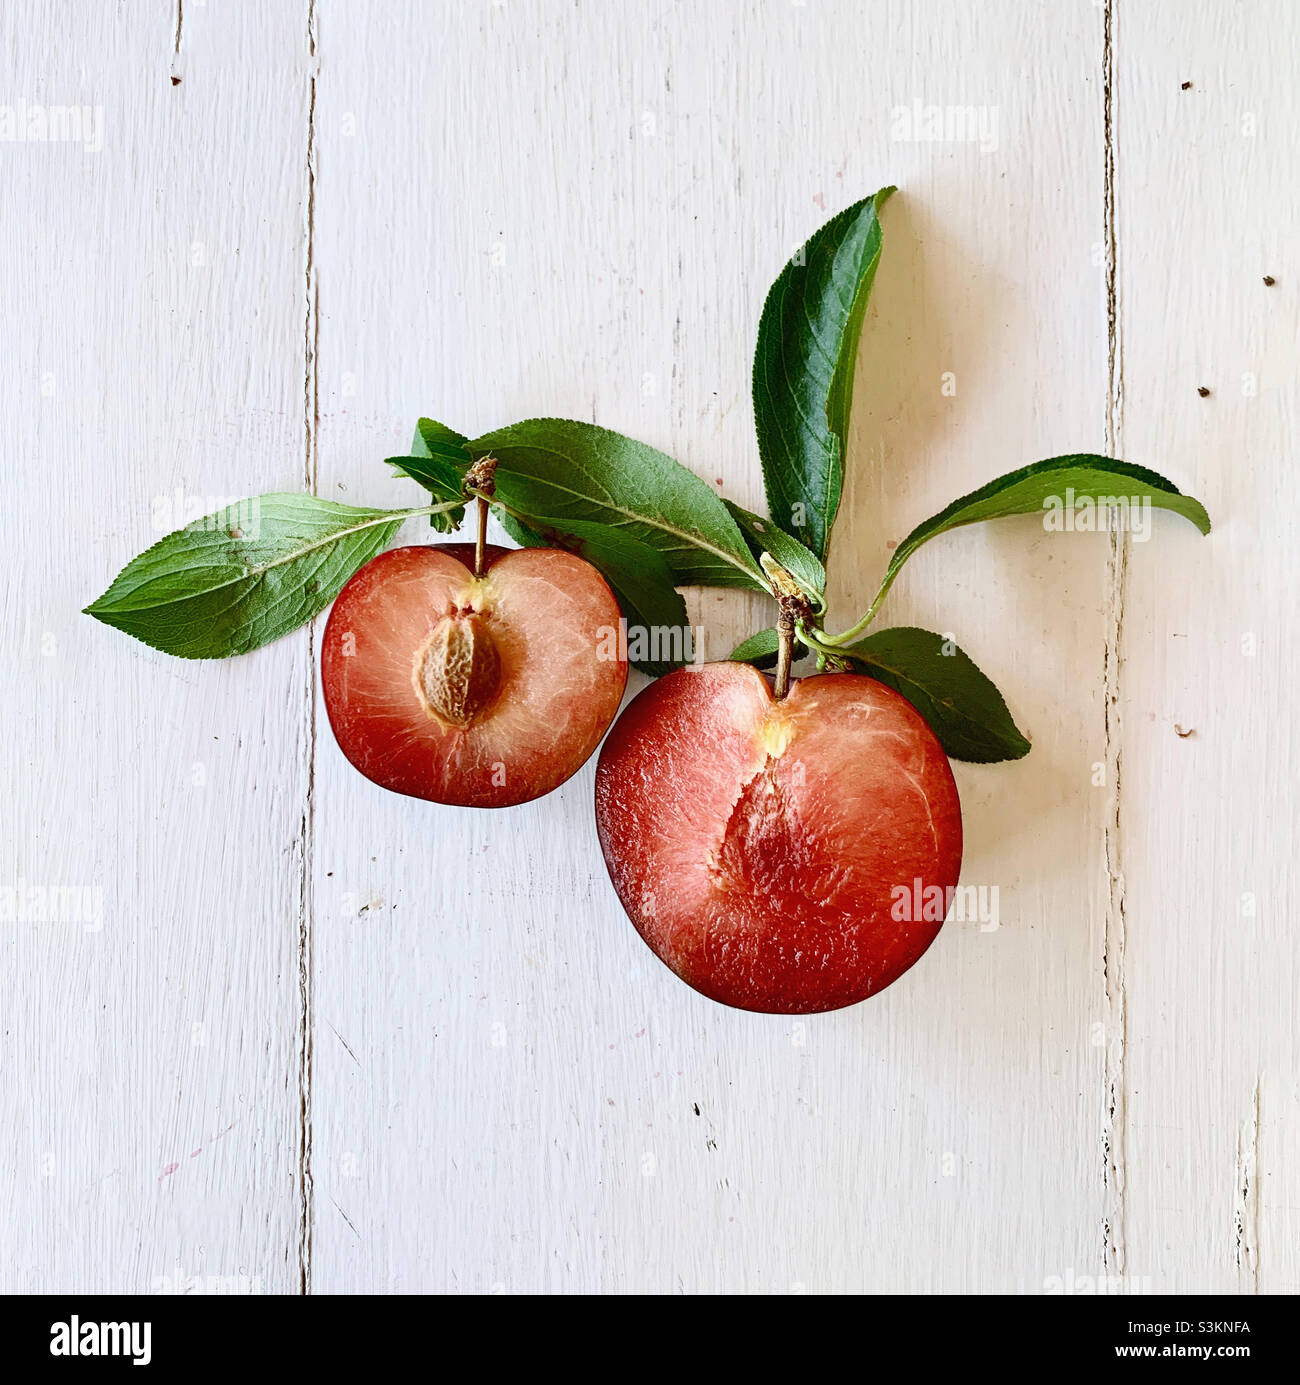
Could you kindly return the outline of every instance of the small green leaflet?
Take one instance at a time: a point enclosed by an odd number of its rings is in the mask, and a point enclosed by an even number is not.
[[[840,500],[857,350],[868,299],[881,252],[880,208],[894,189],[890,186],[848,208],[819,229],[780,274],[768,294],[761,315],[753,366],[755,420],[769,510],[781,527],[794,534],[823,562]]]
[[[440,457],[462,472],[468,467],[468,459],[464,449],[467,439],[462,435],[446,425],[429,418],[422,417],[417,422],[411,449],[413,455],[421,457]]]
[[[558,529],[576,522],[602,524],[662,554],[677,584],[767,589],[766,580],[726,507],[708,485],[663,452],[596,425],[571,420],[532,419],[489,433],[467,445],[474,460],[490,455],[497,459],[496,497],[526,522],[536,516]]]
[[[535,519],[526,524],[497,505],[496,510],[500,522],[513,539],[524,547],[559,547],[577,554],[597,568],[613,590],[628,627],[628,658],[639,670],[659,677],[691,659],[689,621],[684,600],[673,584],[673,575],[661,554],[609,527],[582,521],[567,520],[559,527],[546,519]]]
[[[1063,509],[1068,501],[1089,501],[1100,508],[1118,500],[1130,508],[1133,502],[1149,501],[1152,507],[1170,510],[1188,519],[1205,535],[1211,528],[1209,516],[1200,501],[1180,493],[1173,483],[1157,473],[1143,467],[1091,454],[1071,454],[1034,463],[1002,476],[960,498],[912,530],[897,548],[862,627],[874,614],[908,557],[928,539],[957,527],[986,520],[1025,513],[1045,513],[1054,501]]]
[[[911,703],[933,729],[947,755],[955,759],[984,763],[1022,758],[1031,746],[1015,725],[1001,693],[964,652],[940,634],[912,627],[897,627],[881,631],[836,653],[850,658],[861,670],[897,691]]]
[[[429,418],[420,418],[417,423],[410,456],[389,458],[386,463],[428,489],[436,501],[459,500],[462,495],[463,477],[470,460],[465,450],[466,438],[443,424]],[[463,505],[456,509],[430,515],[430,523],[438,532],[451,533],[463,522],[465,510]]]
[[[777,662],[779,643],[778,634],[775,628],[768,628],[753,635],[736,647],[728,657],[729,661],[749,663],[761,669],[773,666]]]
[[[765,552],[792,576],[800,588],[813,602],[818,613],[824,611],[825,570],[820,560],[799,541],[784,531],[771,520],[760,517],[724,498],[724,503],[744,535],[755,557],[760,557]]]
[[[162,651],[185,658],[223,658],[260,647],[308,621],[331,602],[351,575],[386,547],[405,518],[428,513],[426,509],[399,511],[358,508],[306,495],[272,493],[238,503],[171,533],[132,560],[86,613]]]
[[[386,462],[400,474],[412,479],[429,491],[435,501],[460,501],[462,494],[461,476],[447,463],[438,458],[413,456],[387,458]],[[461,502],[455,508],[429,515],[430,522],[440,533],[451,533],[464,521],[465,505]]]

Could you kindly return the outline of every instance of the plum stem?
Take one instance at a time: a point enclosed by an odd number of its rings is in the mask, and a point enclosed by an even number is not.
[[[760,565],[771,582],[778,608],[777,632],[778,638],[778,656],[774,684],[774,698],[781,701],[788,693],[795,635],[804,628],[804,622],[811,617],[813,609],[811,603],[790,572],[779,564],[769,553],[764,552],[760,557]]]
[[[773,692],[775,700],[783,700],[789,691],[793,644],[797,616],[793,603],[783,598],[779,603],[779,610],[776,629],[778,637],[778,653]]]
[[[477,527],[475,544],[474,573],[475,577],[480,578],[484,575],[484,566],[488,512],[489,508],[487,500],[480,496],[476,499],[477,513]]]
[[[477,526],[475,546],[474,574],[477,579],[484,575],[486,538],[489,503],[495,492],[495,472],[498,460],[489,455],[478,459],[468,470],[465,477],[466,488],[475,494],[477,502]]]

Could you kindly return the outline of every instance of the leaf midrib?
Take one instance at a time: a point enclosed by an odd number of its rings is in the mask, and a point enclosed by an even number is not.
[[[973,716],[957,705],[956,701],[945,701],[937,696],[923,684],[886,661],[875,656],[859,654],[857,657],[870,666],[888,673],[906,685],[916,689],[929,701],[948,710],[966,724],[985,733],[973,739],[995,746],[1006,739],[988,727],[986,722]],[[1023,739],[1017,731],[1018,738]]]
[[[115,603],[109,607],[96,602],[84,609],[87,613],[140,611],[158,609],[215,594],[232,585],[252,579],[257,580],[273,569],[298,560],[319,549],[344,540],[367,529],[397,522],[423,511],[408,512],[388,512],[380,516],[332,533],[318,541],[310,543],[270,562],[249,567],[221,582],[216,582],[200,591],[134,606],[125,606]],[[137,591],[155,577],[147,577],[131,591]]]
[[[547,477],[542,483],[552,488],[570,495],[589,504],[593,501],[624,517],[626,521],[639,523],[678,538],[688,545],[701,549],[712,554],[750,577],[756,577],[755,572],[736,558],[688,531],[682,530],[665,522],[660,522],[615,503],[612,498],[604,500],[584,494]],[[572,457],[556,448],[534,443],[525,445],[528,450],[534,450],[545,455],[559,458],[568,464],[577,466]],[[593,489],[597,484],[593,478]]]

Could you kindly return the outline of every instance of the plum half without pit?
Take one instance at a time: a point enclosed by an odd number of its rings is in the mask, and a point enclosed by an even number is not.
[[[808,1014],[852,1005],[882,990],[916,962],[938,933],[944,916],[916,918],[912,902],[938,886],[947,900],[958,879],[963,848],[959,798],[948,760],[931,727],[903,697],[866,675],[823,673],[795,681],[781,700],[766,676],[746,664],[727,662],[679,670],[651,684],[630,703],[605,740],[597,766],[595,801],[600,842],[615,890],[641,937],[668,967],[697,991],[728,1006],[768,1013]]]
[[[343,586],[325,630],[321,659],[324,699],[335,740],[350,763],[373,782],[396,792],[444,804],[497,808],[520,804],[546,794],[570,778],[591,756],[618,709],[626,685],[627,663],[616,638],[620,614],[616,599],[597,569],[562,549],[481,547],[477,562],[474,543],[397,547],[368,562]]]

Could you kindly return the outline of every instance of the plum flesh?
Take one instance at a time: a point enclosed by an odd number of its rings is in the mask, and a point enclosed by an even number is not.
[[[959,876],[962,845],[960,805],[948,760],[929,726],[903,697],[862,674],[825,674],[798,680],[780,702],[763,674],[744,664],[722,663],[675,672],[649,686],[632,701],[606,738],[596,772],[596,816],[601,845],[617,895],[647,945],[683,980],[714,1001],[753,1011],[796,1014],[835,1010],[877,993],[914,964],[937,935],[945,910],[916,909],[938,886],[948,901]]]
[[[322,646],[322,683],[330,724],[343,754],[362,774],[389,790],[445,804],[500,808],[529,801],[558,787],[586,763],[617,711],[626,684],[627,662],[617,654],[619,610],[613,593],[593,566],[565,550],[486,547],[483,576],[473,576],[474,545],[432,545],[391,549],[366,565],[344,586],[331,611]]]

